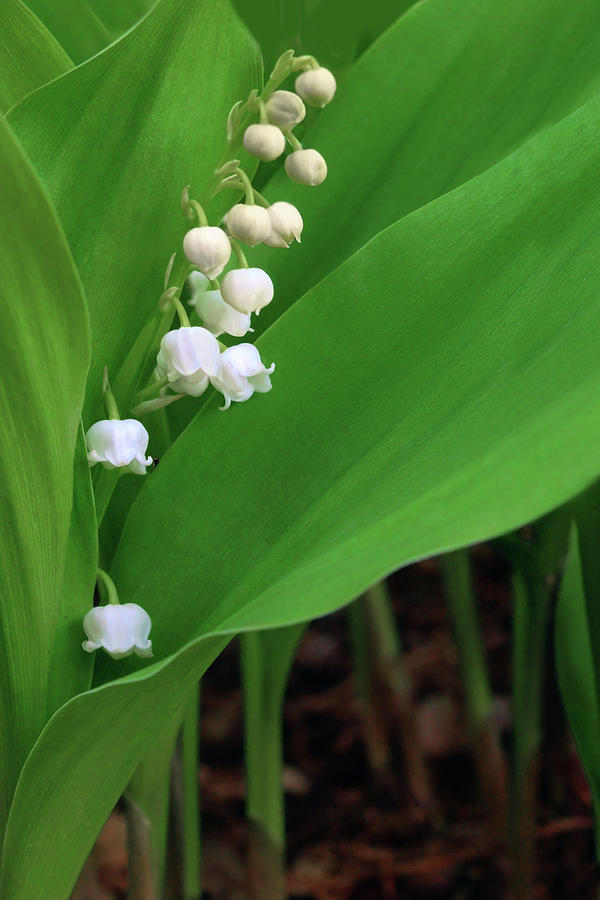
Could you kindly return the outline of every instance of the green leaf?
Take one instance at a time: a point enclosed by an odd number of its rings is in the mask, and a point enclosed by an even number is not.
[[[74,698],[59,710],[45,728],[23,769],[13,804],[5,840],[0,891],[3,900],[23,900],[39,896],[49,900],[66,900],[98,832],[144,755],[180,715],[188,693],[227,642],[228,638],[216,637],[191,645],[171,660],[157,664],[131,677]]]
[[[55,634],[50,667],[51,671],[48,694],[48,717],[72,696],[87,689],[90,685],[93,666],[93,656],[82,652],[81,645],[84,636],[82,628],[83,617],[92,606],[98,561],[98,539],[94,498],[83,430],[80,426],[75,456],[73,499],[67,552],[65,562],[58,627]]]
[[[357,63],[335,97],[303,140],[305,146],[317,148],[325,157],[329,169],[326,181],[316,189],[291,183],[282,172],[274,177],[264,192],[270,200],[286,199],[299,207],[305,222],[301,246],[282,253],[263,247],[250,252],[250,264],[269,270],[276,288],[276,301],[263,311],[255,327],[258,334],[271,324],[288,306],[385,227],[492,166],[536,132],[558,121],[600,89],[600,5],[594,0],[571,4],[556,0],[525,3],[520,0],[428,0],[413,7],[375,43]]]
[[[419,558],[499,534],[539,516],[579,491],[597,475],[600,463],[588,450],[600,437],[600,414],[596,401],[600,384],[596,348],[600,327],[599,252],[600,187],[594,174],[600,125],[600,98],[596,98],[555,127],[542,133],[497,166],[384,231],[302,298],[259,341],[263,361],[277,363],[273,391],[220,414],[211,401],[167,452],[132,506],[112,569],[123,598],[143,604],[153,616],[156,654],[172,653],[194,633],[291,624],[332,610],[396,567]],[[159,547],[166,547],[159,569],[146,564]],[[190,460],[202,460],[202,477]]]
[[[135,29],[94,59],[26,99],[12,112],[11,123],[52,197],[64,227],[85,288],[90,310],[93,354],[84,422],[87,427],[101,413],[100,396],[102,367],[108,365],[113,382],[138,333],[156,309],[166,265],[173,251],[180,250],[184,229],[179,203],[182,187],[189,183],[197,195],[202,193],[225,147],[225,120],[233,103],[261,81],[260,65],[255,46],[225,0],[205,0],[200,4],[187,0],[162,0]]]
[[[4,0],[0,6],[0,112],[4,112],[28,93],[72,68],[73,64],[63,49],[44,26],[20,0]]]
[[[331,68],[338,75],[346,70],[360,52],[364,50],[397,18],[411,5],[414,0],[377,0],[365,5],[355,5],[350,15],[345,0],[288,0],[283,4],[278,0],[234,0],[234,4],[240,15],[256,38],[261,48],[267,68],[271,69],[279,55],[287,49],[294,48],[299,55],[304,53],[314,55],[322,65]]]
[[[52,0],[28,0],[28,5],[52,33],[76,63],[80,63],[102,50],[122,33],[112,30],[102,19],[95,8],[95,4],[86,0],[60,0],[60,4]],[[133,11],[137,6],[136,0],[119,0],[127,18],[127,12],[132,11],[132,17],[126,27],[133,25],[138,17]]]
[[[0,312],[0,357],[4,366],[0,397],[0,515],[1,529],[0,552],[0,762],[0,830],[22,765],[45,722],[51,650],[62,604],[61,594],[73,494],[73,459],[89,356],[88,322],[80,284],[55,214],[4,121],[0,121],[0,181],[3,187],[3,202],[0,211],[0,268],[2,272]]]

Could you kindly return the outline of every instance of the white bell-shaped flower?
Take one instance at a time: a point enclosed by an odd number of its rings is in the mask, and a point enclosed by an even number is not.
[[[218,374],[210,379],[215,389],[223,394],[225,403],[221,410],[228,409],[232,402],[243,402],[249,399],[254,392],[265,393],[271,390],[272,385],[270,375],[275,369],[274,362],[268,369],[262,364],[258,349],[253,344],[243,343],[227,349],[221,353]]]
[[[184,327],[167,332],[162,339],[158,355],[155,374],[159,378],[168,376],[169,386],[177,392],[199,397],[208,387],[208,376],[216,374],[219,364],[219,345],[213,334],[205,328],[198,326]]]
[[[109,603],[108,605],[95,607],[86,614],[83,621],[83,627],[88,639],[82,643],[83,649],[90,653],[102,647],[115,660],[134,654],[141,657],[152,657],[152,641],[148,639],[151,628],[151,619],[145,610],[135,603],[117,604]]]
[[[152,456],[146,456],[149,439],[149,435],[143,424],[135,419],[110,419],[96,422],[86,432],[87,457],[90,468],[100,462],[104,468],[113,469],[123,468],[140,475],[146,474],[146,468],[152,464]]]
[[[313,149],[303,149],[294,151],[286,157],[285,164],[285,170],[289,178],[296,182],[304,185],[315,186],[321,184],[325,179],[327,175],[327,165],[325,160],[319,152]]]
[[[220,290],[202,291],[190,300],[190,305],[194,306],[205,327],[216,337],[224,333],[232,336],[241,337],[251,331],[249,314],[239,312],[223,300]]]
[[[191,376],[172,377],[169,381],[169,387],[176,392],[177,396],[184,394],[195,397],[199,397],[205,392],[209,385],[209,378],[203,370],[199,370]],[[168,374],[167,364],[162,350],[159,350],[157,355],[156,366],[154,373],[154,377],[159,381]],[[160,389],[161,399],[166,402],[160,405],[166,405],[167,400],[174,399],[175,395],[171,395],[167,394],[167,388],[164,387]],[[153,403],[152,409],[156,407]],[[157,404],[156,408],[160,408]]]
[[[221,282],[221,294],[225,302],[240,312],[248,314],[253,312],[258,314],[262,308],[270,303],[274,295],[274,288],[272,280],[266,272],[259,268],[243,268],[228,271]]]
[[[201,226],[189,230],[184,237],[183,244],[184,253],[188,260],[199,268],[201,272],[209,278],[214,279],[222,272],[229,260],[231,253],[231,246],[228,237],[221,228],[212,226]]]
[[[234,237],[252,247],[264,241],[271,233],[271,221],[267,209],[255,205],[243,204],[236,204],[227,214],[225,221],[229,232]]]
[[[294,239],[300,243],[300,238],[303,228],[303,219],[297,208],[291,203],[284,201],[277,201],[268,207],[267,211],[269,215],[271,224],[270,236],[263,241],[267,246],[286,248]]]
[[[285,138],[281,130],[276,125],[256,123],[247,127],[244,133],[243,142],[244,148],[250,153],[263,161],[272,161],[279,157],[283,152],[285,148]]]
[[[296,94],[290,91],[284,90],[277,90],[271,95],[266,104],[266,110],[270,122],[282,128],[291,128],[298,124],[305,118],[306,112],[305,106],[301,98]]]
[[[336,80],[331,71],[323,67],[306,71],[301,74],[296,78],[295,85],[296,92],[311,106],[324,108],[333,98],[336,91]]]

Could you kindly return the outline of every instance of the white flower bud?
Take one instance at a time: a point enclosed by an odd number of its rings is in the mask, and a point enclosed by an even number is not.
[[[277,90],[271,96],[266,104],[266,109],[269,120],[272,124],[285,128],[289,128],[293,127],[299,123],[305,118],[306,112],[305,106],[301,98],[296,94],[290,91],[284,90]]]
[[[151,628],[151,620],[147,612],[136,603],[117,604],[109,603],[108,605],[95,607],[86,614],[83,621],[83,627],[88,639],[82,643],[83,649],[90,653],[102,647],[115,660],[134,654],[141,657],[152,657],[152,641],[148,639]]]
[[[267,210],[255,205],[237,204],[226,214],[226,224],[231,235],[251,247],[263,242],[269,236],[271,229],[271,221]]]
[[[219,290],[202,291],[190,300],[190,305],[194,306],[205,327],[216,337],[224,333],[237,337],[243,336],[250,331],[250,315],[238,311],[224,301]]]
[[[226,303],[241,312],[249,314],[253,312],[257,313],[273,299],[274,291],[273,282],[267,273],[259,268],[243,268],[228,271],[221,282],[221,294]]]
[[[101,420],[92,425],[86,434],[87,457],[90,468],[99,462],[107,469],[125,468],[136,474],[145,475],[146,469],[153,461],[151,456],[145,456],[149,440],[148,432],[142,424],[135,419],[115,420]]]
[[[228,409],[232,401],[243,402],[250,398],[254,392],[266,393],[272,389],[270,376],[275,367],[274,362],[268,369],[262,364],[257,348],[251,344],[243,343],[227,349],[221,353],[218,376],[211,377],[211,384],[224,395],[225,403],[221,409]]]
[[[267,208],[271,224],[271,234],[263,241],[267,246],[286,248],[294,239],[300,243],[300,238],[303,228],[303,219],[297,208],[291,203],[284,201],[277,201]]]
[[[315,186],[321,184],[325,179],[327,175],[327,165],[322,155],[317,151],[313,149],[305,149],[303,150],[297,150],[288,155],[285,161],[285,169],[288,176],[292,180],[298,183],[306,185]]]
[[[329,70],[323,67],[306,71],[300,74],[296,79],[295,84],[295,88],[297,92],[309,105],[322,108],[332,100],[335,94],[337,85],[335,78]]]
[[[228,237],[221,228],[212,226],[200,226],[187,231],[183,241],[183,250],[188,260],[199,268],[204,275],[211,279],[216,278],[223,270],[229,260],[231,252],[231,247]]]
[[[285,139],[283,134],[277,126],[268,124],[252,124],[245,129],[243,140],[243,144],[246,150],[263,161],[272,161],[279,157],[283,152],[285,148]]]
[[[169,386],[179,393],[183,393],[193,396],[200,396],[208,387],[208,376],[216,374],[219,363],[219,346],[215,337],[205,328],[197,326],[189,327],[185,326],[168,332],[162,339],[159,352],[157,356],[156,373],[159,378],[168,376]]]

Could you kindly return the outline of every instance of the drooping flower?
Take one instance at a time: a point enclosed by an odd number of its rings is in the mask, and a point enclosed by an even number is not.
[[[241,337],[251,331],[250,322],[250,315],[238,311],[223,300],[220,290],[202,291],[191,298],[190,305],[194,306],[198,315],[202,320],[204,326],[216,337],[224,333],[237,337]]]
[[[188,260],[199,268],[201,272],[211,279],[215,278],[222,272],[229,260],[231,252],[231,247],[228,237],[221,228],[213,226],[201,226],[190,229],[184,236],[183,245],[184,253]]]
[[[146,469],[153,461],[151,456],[146,457],[146,452],[149,441],[149,435],[142,423],[135,419],[109,419],[96,422],[86,432],[87,457],[90,468],[100,462],[107,469],[124,468],[141,475],[146,474]]]
[[[282,132],[276,125],[257,123],[247,127],[244,133],[243,142],[244,148],[250,153],[263,161],[272,161],[279,157],[283,152],[285,148],[285,138]]]
[[[240,312],[248,314],[254,312],[258,314],[263,307],[270,303],[274,295],[274,287],[270,276],[263,270],[259,268],[243,268],[229,270],[221,281],[221,294],[225,302]]]
[[[252,247],[264,241],[271,233],[271,221],[267,209],[255,205],[243,204],[237,204],[227,213],[226,222],[229,233],[235,238]]]
[[[316,186],[322,183],[325,179],[327,175],[327,165],[325,160],[319,152],[313,149],[296,150],[287,156],[285,160],[285,170],[289,178],[298,183],[311,186]]]
[[[268,368],[262,364],[258,349],[253,344],[243,343],[227,349],[221,353],[218,374],[210,379],[215,389],[223,394],[225,403],[221,410],[228,409],[232,402],[243,402],[249,399],[255,392],[264,393],[270,391],[272,387],[270,375],[275,369],[274,363]]]
[[[83,650],[91,653],[102,647],[115,660],[134,654],[141,657],[152,657],[152,641],[148,639],[151,628],[151,619],[145,610],[135,603],[110,603],[92,609],[84,616],[83,627],[88,639],[82,643]]]
[[[290,91],[284,90],[277,90],[271,95],[266,104],[266,110],[270,122],[282,128],[291,128],[298,124],[305,118],[306,112],[305,106],[301,98],[296,94]]]
[[[286,248],[294,239],[300,243],[300,238],[303,228],[303,219],[297,208],[291,203],[284,201],[277,201],[268,207],[267,211],[270,217],[271,227],[270,235],[263,242],[268,246]]]
[[[167,377],[171,388],[177,392],[199,397],[208,388],[208,376],[217,374],[219,366],[219,346],[215,337],[208,329],[198,326],[184,327],[167,332],[162,339],[157,358],[155,374],[158,378]]]
[[[309,105],[322,108],[330,102],[335,94],[337,85],[335,78],[329,69],[320,66],[319,68],[308,70],[300,74],[296,79],[295,84],[295,88],[297,92]]]

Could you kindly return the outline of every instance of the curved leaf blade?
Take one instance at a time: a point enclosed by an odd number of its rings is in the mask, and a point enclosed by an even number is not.
[[[0,112],[5,112],[27,94],[72,68],[73,64],[61,46],[30,10],[19,0],[5,0],[0,6]]]
[[[0,692],[0,764],[2,768],[0,806],[1,828],[23,762],[45,723],[50,656],[61,603],[61,591],[73,492],[73,459],[89,356],[88,320],[79,280],[57,219],[38,182],[4,121],[0,121],[0,180],[3,186],[3,202],[0,208],[0,355],[3,365],[0,411],[3,425],[0,431],[0,520],[3,529],[0,544]]]

